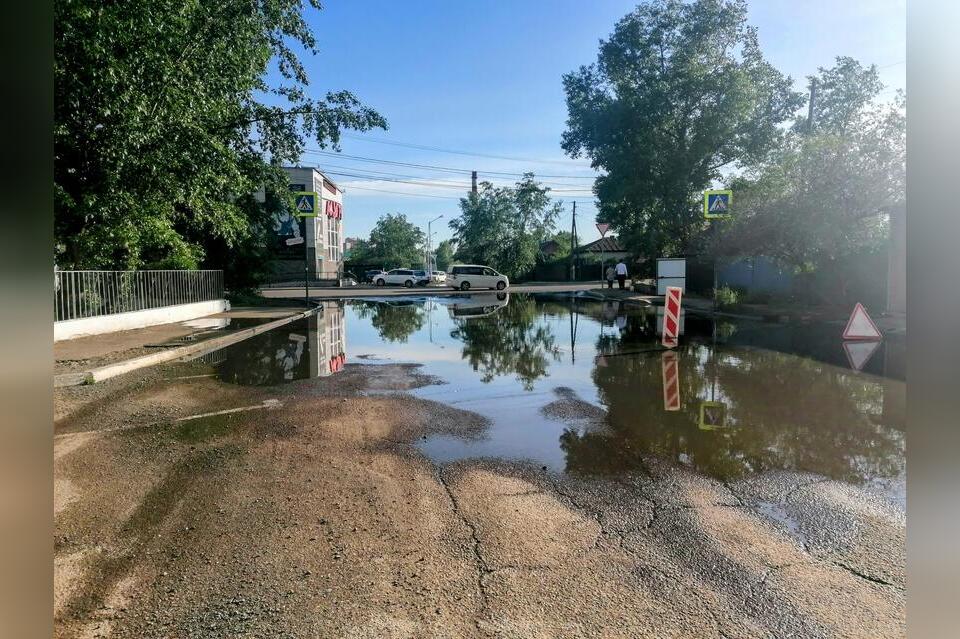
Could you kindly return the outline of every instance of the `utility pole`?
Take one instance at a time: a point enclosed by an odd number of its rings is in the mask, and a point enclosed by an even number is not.
[[[428,222],[427,245],[426,264],[428,275],[432,281],[433,273],[432,243],[432,235],[431,228],[432,222],[437,221],[445,216],[442,214],[437,217],[429,221]]]
[[[473,170],[475,171],[472,171],[472,189],[471,189],[473,194],[477,194],[478,190],[477,183],[477,171]]]
[[[815,106],[817,94],[817,78],[811,78],[810,83],[810,95],[808,109],[807,134],[812,133],[815,122]]]

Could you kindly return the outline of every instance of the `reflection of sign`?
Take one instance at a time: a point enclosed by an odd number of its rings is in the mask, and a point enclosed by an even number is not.
[[[855,341],[844,342],[843,345],[849,364],[854,370],[861,371],[866,364],[880,345],[880,341],[859,340]]]
[[[289,238],[284,241],[287,246],[292,246],[304,243],[304,237],[292,237],[294,238]]]
[[[609,223],[597,223],[596,226],[601,235],[601,237],[604,237],[606,232],[609,228]]]
[[[732,190],[708,190],[704,192],[704,217],[708,219],[716,219],[729,217],[730,212],[730,207],[732,203]]]
[[[680,316],[682,289],[678,287],[670,287],[666,288],[666,295],[664,311],[663,333],[662,344],[668,348],[672,348],[676,346],[680,325]]]
[[[680,407],[679,368],[677,353],[674,351],[667,351],[661,354],[663,390],[664,411],[678,411]]]
[[[848,340],[878,340],[882,339],[882,334],[867,313],[862,304],[858,302],[855,307],[850,317],[843,333],[843,339]]]
[[[335,373],[341,371],[345,363],[346,355],[342,353],[330,359],[329,364],[329,369],[330,373]]]
[[[724,427],[726,423],[726,406],[723,402],[709,401],[703,401],[700,406],[700,413],[699,428],[702,430],[713,430]]]
[[[314,192],[302,191],[294,194],[294,203],[296,211],[296,215],[300,217],[316,217],[318,212],[317,207],[318,195]]]

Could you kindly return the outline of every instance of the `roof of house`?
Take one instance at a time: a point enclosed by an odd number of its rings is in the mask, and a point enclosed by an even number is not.
[[[617,238],[612,236],[599,239],[595,241],[579,247],[576,252],[598,253],[602,252],[607,253],[626,252],[626,249],[622,247]]]

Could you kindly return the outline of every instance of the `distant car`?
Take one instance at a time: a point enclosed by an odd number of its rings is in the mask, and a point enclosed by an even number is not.
[[[381,269],[373,269],[365,271],[363,279],[364,281],[375,282],[376,276],[385,272]]]
[[[431,283],[429,274],[424,270],[414,270],[413,272],[416,278],[416,285],[421,286],[425,286]]]
[[[432,279],[433,283],[438,284],[443,284],[446,282],[447,276],[444,271],[434,271]]]
[[[488,288],[502,290],[509,286],[509,279],[504,275],[487,266],[479,265],[457,265],[452,267],[450,272],[446,279],[446,285],[463,291],[479,288]]]
[[[424,271],[415,271],[411,269],[394,269],[387,272],[375,275],[375,283],[377,286],[396,285],[402,285],[411,288],[415,285],[420,285],[428,280]],[[417,275],[417,273],[422,273],[422,275]]]

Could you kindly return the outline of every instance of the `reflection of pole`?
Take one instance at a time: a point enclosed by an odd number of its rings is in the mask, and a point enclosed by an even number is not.
[[[578,314],[576,308],[576,298],[574,298],[570,314],[570,332],[571,354],[571,364],[575,363],[575,348],[576,336],[578,321]]]

